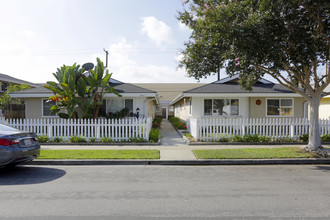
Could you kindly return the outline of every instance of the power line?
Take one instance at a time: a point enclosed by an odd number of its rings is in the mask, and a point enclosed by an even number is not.
[[[22,50],[16,49],[14,50],[0,51],[0,54],[9,55],[25,55],[25,54],[37,56],[65,55],[76,54],[86,54],[101,53],[99,52],[103,50],[103,48],[93,48],[89,49],[76,49],[54,50]],[[144,48],[139,49],[119,48],[112,48],[111,47],[110,52],[114,53],[117,52],[123,52],[135,54],[144,53],[146,54],[151,53],[173,53],[178,52],[178,49],[142,49]]]

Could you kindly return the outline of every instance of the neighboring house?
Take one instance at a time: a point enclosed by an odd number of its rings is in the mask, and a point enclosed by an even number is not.
[[[174,106],[174,115],[185,121],[191,117],[196,118],[209,116],[220,117],[233,117],[256,118],[267,118],[272,117],[277,118],[282,117],[299,118],[303,118],[307,116],[307,102],[303,97],[291,91],[283,86],[264,79],[259,80],[256,84],[252,86],[252,91],[248,91],[241,88],[239,84],[239,76],[237,75],[232,77],[228,77],[218,81],[183,92],[170,103]]]
[[[26,83],[24,84],[28,84],[32,87],[40,87],[40,85],[36,84],[26,81],[15,78],[5,74],[1,74],[0,72],[0,94],[4,93],[10,84],[14,84],[20,85]]]
[[[0,109],[0,116],[3,116],[7,118],[24,118],[25,116],[25,105],[23,104],[11,104],[2,109]],[[0,95],[4,93],[7,89],[9,85],[9,84],[16,85],[27,84],[34,88],[36,87],[40,87],[40,85],[32,83],[27,81],[21,80],[5,74],[1,74],[0,72]]]
[[[128,108],[131,114],[132,115],[136,115],[138,109],[140,117],[155,117],[155,109],[158,104],[157,93],[154,91],[136,86],[128,83],[124,83],[113,79],[110,79],[110,85],[122,96],[120,97],[112,93],[106,93],[104,96],[104,105],[100,108],[108,114],[109,112],[114,113],[123,109],[124,108]],[[31,89],[19,91],[11,93],[11,97],[20,98],[24,98],[26,105],[26,118],[44,118],[59,117],[50,114],[50,109],[54,103],[47,102],[48,98],[53,95],[53,92],[43,87],[39,87]]]
[[[321,99],[319,110],[319,118],[322,119],[330,119],[330,95],[326,96]],[[326,92],[330,92],[330,86],[329,86],[323,91]]]
[[[174,116],[173,106],[170,106],[171,101],[180,94],[184,91],[199,87],[207,84],[199,83],[135,83],[134,85],[138,86],[155,91],[158,93],[159,101],[160,105],[159,106],[156,110],[156,116],[159,116],[163,118],[167,118],[173,116]]]

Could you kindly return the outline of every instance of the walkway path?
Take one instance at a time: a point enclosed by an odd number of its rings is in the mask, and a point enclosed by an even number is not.
[[[177,147],[179,148],[165,149],[160,150],[160,159],[163,160],[195,160],[196,158],[192,151],[188,149],[186,149],[187,145],[181,136],[169,121],[165,119],[162,120],[160,132],[161,130],[161,146],[168,146]]]

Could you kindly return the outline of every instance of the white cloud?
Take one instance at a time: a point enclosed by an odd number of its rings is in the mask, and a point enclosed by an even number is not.
[[[173,66],[161,65],[156,65],[152,63],[142,64],[133,58],[131,52],[138,51],[138,44],[130,43],[124,38],[115,43],[109,46],[109,69],[113,74],[113,78],[120,81],[130,83],[167,83],[192,82],[196,82],[196,80],[186,77],[184,69],[177,69],[174,61]],[[98,54],[94,54],[93,61],[97,57],[104,57],[104,55]],[[175,61],[175,58],[172,60]]]
[[[173,42],[173,39],[170,27],[162,21],[158,20],[155,17],[151,16],[150,17],[146,17],[142,18],[142,33],[146,33],[149,38],[153,41],[159,46],[163,43],[169,43]]]
[[[185,31],[189,31],[191,30],[187,27],[189,26],[187,26],[183,23],[179,21],[178,24],[180,30]]]
[[[23,35],[28,38],[32,38],[37,36],[37,35],[34,31],[30,30],[25,30],[24,32],[23,30]]]

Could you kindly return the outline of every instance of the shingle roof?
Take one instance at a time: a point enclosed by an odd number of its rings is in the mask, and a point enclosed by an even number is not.
[[[157,92],[147,89],[143,88],[127,83],[111,83],[110,86],[114,87],[115,90],[120,93],[155,93]],[[34,88],[25,90],[17,91],[16,91],[11,94],[48,94],[53,92],[49,90],[41,86],[41,87]]]
[[[30,85],[34,87],[38,87],[40,85],[32,83],[27,81],[21,80],[5,74],[1,74],[0,72],[0,81],[8,82],[10,83],[17,84],[21,84],[25,83]]]
[[[170,102],[176,97],[184,91],[188,90],[205,85],[207,84],[203,83],[134,83],[134,85],[148,89],[155,91],[158,93],[160,103],[161,102]]]
[[[292,91],[285,87],[279,84],[266,84],[258,82],[252,86],[252,91],[249,91],[242,88],[239,84],[240,83],[230,82],[229,82],[221,84],[217,83],[213,83],[209,84],[193,89],[183,92],[186,93],[293,93]]]

